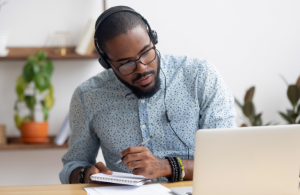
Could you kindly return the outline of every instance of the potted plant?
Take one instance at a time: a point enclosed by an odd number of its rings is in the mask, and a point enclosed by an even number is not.
[[[49,139],[47,138],[48,132],[48,121],[49,111],[53,105],[54,101],[53,94],[54,90],[50,80],[53,70],[53,66],[51,61],[47,59],[47,53],[43,51],[38,51],[36,55],[32,55],[28,57],[22,73],[17,79],[16,84],[16,91],[18,98],[15,104],[15,115],[14,117],[16,125],[21,132],[21,135],[23,142],[32,143],[42,143],[49,142]],[[41,111],[42,109],[43,121],[36,121],[37,116],[36,116],[38,107]],[[21,117],[19,106],[24,104],[27,108],[23,117]]]
[[[279,112],[280,115],[290,124],[300,124],[300,117],[299,119],[300,113],[300,75],[299,77],[294,85],[288,85],[288,82],[282,77],[285,82],[288,86],[287,94],[288,98],[292,105],[292,109],[287,109],[287,113]]]
[[[247,118],[248,120],[244,122],[241,126],[241,127],[254,126],[262,126],[263,124],[261,117],[262,113],[256,114],[255,109],[255,107],[252,101],[254,95],[255,89],[255,87],[254,86],[247,90],[244,98],[244,102],[243,106],[235,97],[235,103],[242,109],[243,113]],[[266,124],[264,125],[267,126],[271,124],[271,122],[270,122]]]

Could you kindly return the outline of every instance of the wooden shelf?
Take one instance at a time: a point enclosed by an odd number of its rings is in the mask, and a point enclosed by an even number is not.
[[[28,149],[44,149],[61,148],[68,148],[68,144],[66,143],[60,146],[54,144],[53,142],[55,138],[55,136],[49,136],[50,141],[49,143],[35,144],[23,143],[20,137],[11,137],[7,138],[7,144],[0,144],[0,150],[11,150]]]
[[[96,59],[98,58],[98,54],[96,52],[90,55],[80,55],[75,53],[75,47],[69,47],[68,46],[66,55],[64,56],[57,54],[54,53],[55,48],[51,47],[8,47],[9,51],[8,55],[4,57],[0,57],[0,60],[26,60],[29,55],[37,54],[36,53],[37,51],[42,50],[46,51],[48,54],[48,59],[62,59],[60,60],[67,59]]]

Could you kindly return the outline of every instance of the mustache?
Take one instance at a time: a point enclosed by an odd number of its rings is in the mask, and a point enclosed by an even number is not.
[[[141,78],[151,74],[155,74],[155,71],[154,70],[150,70],[152,71],[145,72],[141,74],[137,74],[139,75],[134,79],[133,78],[132,83],[136,82],[137,80],[141,79]]]

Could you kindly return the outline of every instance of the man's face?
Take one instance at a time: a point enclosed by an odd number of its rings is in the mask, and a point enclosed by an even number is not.
[[[136,60],[146,51],[153,47],[153,45],[147,32],[142,27],[138,26],[133,29],[129,31],[125,34],[122,34],[112,39],[105,42],[105,50],[110,62],[113,64],[112,68],[119,79],[128,87],[139,97],[151,97],[156,93],[159,88],[160,82],[159,77],[157,76],[159,68],[158,61],[158,57],[153,61],[147,65],[138,62],[136,71],[126,76],[122,74],[116,69],[127,62]]]

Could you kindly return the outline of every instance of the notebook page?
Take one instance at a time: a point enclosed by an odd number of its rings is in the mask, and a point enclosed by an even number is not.
[[[117,194],[124,195],[154,195],[152,194],[159,195],[173,195],[173,194],[170,189],[167,188],[159,184],[149,184],[138,187],[134,186],[115,186],[97,187],[93,187],[93,189],[102,195],[119,195]]]
[[[113,172],[113,174],[111,175],[100,173],[92,175],[90,178],[95,181],[103,181],[107,182],[124,184],[135,185],[143,185],[146,181],[148,179],[140,175],[135,175],[127,173]]]
[[[87,193],[87,195],[101,195],[99,193],[92,188],[84,188]]]

